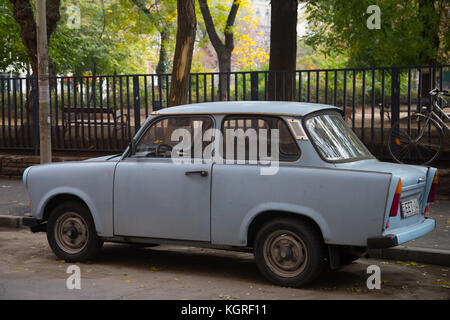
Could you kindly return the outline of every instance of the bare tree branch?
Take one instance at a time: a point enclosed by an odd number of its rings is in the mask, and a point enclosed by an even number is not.
[[[239,7],[239,2],[234,0],[228,16],[226,26],[224,31],[225,37],[225,46],[229,49],[230,53],[234,48],[233,33],[233,31],[229,29],[234,25],[235,20]]]
[[[225,37],[225,42],[221,41],[216,31],[209,7],[206,0],[198,0],[209,38],[216,52],[219,64],[219,71],[225,74],[220,75],[221,100],[228,100],[228,91],[229,79],[226,73],[231,71],[231,57],[234,47],[233,30],[231,29],[234,24],[239,7],[239,1],[234,0],[229,12],[224,30],[223,30]]]
[[[209,7],[206,0],[198,0],[199,4],[205,24],[208,35],[212,44],[217,52],[219,51],[223,51],[225,46],[220,39],[215,29],[214,23],[211,15]]]

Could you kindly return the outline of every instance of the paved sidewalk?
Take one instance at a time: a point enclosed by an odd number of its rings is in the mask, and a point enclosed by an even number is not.
[[[429,217],[436,220],[436,226],[434,231],[423,237],[416,240],[413,240],[404,244],[404,247],[412,248],[419,247],[424,248],[437,249],[450,250],[450,200],[438,200],[432,204],[430,208]]]
[[[28,205],[29,201],[28,195],[24,186],[21,179],[6,179],[0,178],[0,215],[7,215],[22,216],[29,211]]]

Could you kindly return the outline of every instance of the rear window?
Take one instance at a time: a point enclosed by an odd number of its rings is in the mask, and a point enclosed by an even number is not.
[[[327,161],[333,162],[336,161],[347,161],[371,158],[374,158],[369,151],[352,130],[348,126],[340,114],[336,112],[330,112],[326,113],[320,113],[307,118],[305,122],[305,126],[310,136],[313,143],[316,147],[323,158]]]

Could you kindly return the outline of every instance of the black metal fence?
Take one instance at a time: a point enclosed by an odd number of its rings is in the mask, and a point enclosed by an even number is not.
[[[430,103],[430,99],[426,92],[435,87],[442,89],[450,88],[450,65],[430,66],[356,69],[325,69],[270,72],[264,71],[220,73],[194,73],[190,75],[188,104],[210,101],[278,100],[309,102],[335,105],[343,109],[348,123],[372,152],[380,158],[387,158],[388,154],[385,147],[390,126],[397,119],[407,115]],[[118,75],[114,74],[77,77],[50,77],[50,94],[53,150],[96,151],[122,151],[131,137],[139,128],[151,111],[168,107],[171,74],[161,74]],[[0,78],[0,149],[22,149],[39,150],[37,79],[29,77],[4,77]]]

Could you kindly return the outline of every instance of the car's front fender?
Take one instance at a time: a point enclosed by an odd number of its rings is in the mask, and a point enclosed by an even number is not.
[[[38,204],[36,208],[36,213],[34,216],[41,221],[44,217],[45,210],[48,203],[54,199],[59,196],[66,195],[72,196],[80,199],[88,208],[93,218],[96,230],[99,235],[103,235],[105,231],[105,227],[104,226],[107,221],[102,221],[105,220],[101,218],[101,214],[95,203],[92,199],[90,195],[80,189],[66,186],[61,186],[50,190],[43,196],[41,200]]]
[[[112,204],[114,170],[117,162],[107,161],[102,162],[70,162],[41,165],[34,166],[27,170],[26,184],[31,203],[31,212],[33,216],[38,219],[43,219],[46,206],[50,200],[59,195],[71,195],[77,197],[86,204],[90,211],[94,221],[96,229],[99,235],[104,236],[113,236],[113,202]]]

